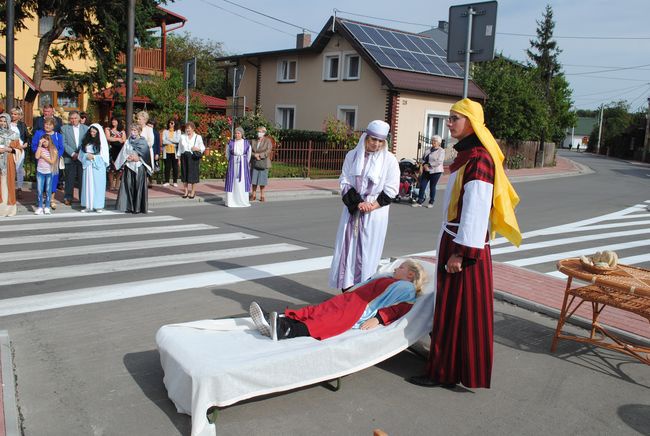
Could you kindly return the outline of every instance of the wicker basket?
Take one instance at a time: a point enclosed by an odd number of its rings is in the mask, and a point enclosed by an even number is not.
[[[608,274],[616,270],[617,268],[618,267],[604,266],[596,266],[592,264],[588,263],[585,263],[585,262],[581,260],[580,262],[582,267],[587,271],[591,273],[598,274]]]

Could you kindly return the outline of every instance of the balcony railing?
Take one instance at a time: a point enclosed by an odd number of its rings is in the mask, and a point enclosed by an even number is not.
[[[144,48],[136,47],[134,53],[134,72],[138,74],[154,74],[163,72],[162,57],[162,50],[153,48]],[[126,55],[122,52],[118,57],[118,62],[126,64]]]

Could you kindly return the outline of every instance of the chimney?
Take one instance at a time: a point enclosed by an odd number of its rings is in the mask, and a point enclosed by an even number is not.
[[[296,43],[296,48],[300,49],[301,48],[305,48],[310,46],[311,44],[311,34],[303,31],[303,33],[297,34]]]
[[[448,33],[449,29],[449,24],[448,22],[443,20],[439,20],[438,23],[438,28],[446,33]]]

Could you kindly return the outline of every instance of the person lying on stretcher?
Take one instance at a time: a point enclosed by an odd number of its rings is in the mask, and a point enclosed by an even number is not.
[[[426,281],[426,274],[420,264],[415,260],[407,259],[395,269],[392,275],[372,278],[349,291],[335,296],[317,305],[296,309],[286,309],[283,316],[274,311],[267,315],[256,302],[252,302],[249,310],[251,318],[260,333],[275,340],[306,336],[321,340],[338,335],[352,328],[367,330],[374,328],[381,324],[387,325],[407,313],[411,308]]]

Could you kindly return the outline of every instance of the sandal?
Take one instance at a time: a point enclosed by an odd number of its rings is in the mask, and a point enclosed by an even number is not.
[[[189,199],[194,199],[195,198],[195,194],[188,196]]]
[[[186,194],[182,195],[182,198],[188,198],[188,193],[184,193]]]

